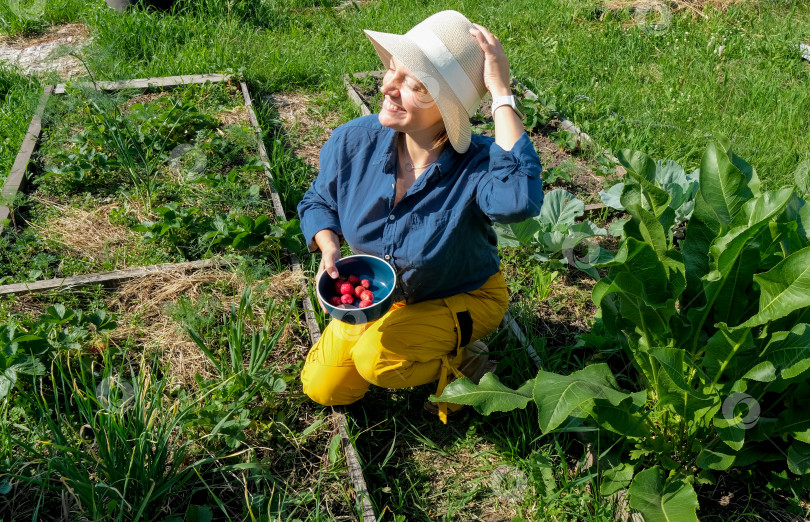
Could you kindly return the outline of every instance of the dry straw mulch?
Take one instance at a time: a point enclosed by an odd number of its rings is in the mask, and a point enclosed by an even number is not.
[[[37,201],[42,204],[54,208],[59,211],[41,225],[30,224],[39,231],[41,238],[63,245],[71,254],[99,262],[114,257],[117,249],[125,249],[127,244],[139,243],[139,234],[124,226],[111,224],[110,213],[121,206],[116,203],[99,206],[90,211],[61,204],[53,199],[38,197]],[[120,268],[126,268],[125,256],[120,256]]]
[[[196,388],[195,374],[207,379],[216,377],[216,370],[185,330],[170,314],[169,309],[182,295],[195,302],[205,293],[220,303],[222,315],[229,313],[233,304],[238,304],[247,283],[236,273],[218,268],[196,271],[181,270],[152,274],[123,284],[112,299],[110,305],[118,317],[118,328],[113,332],[111,340],[117,344],[133,338],[147,350],[155,350],[167,366],[175,384],[192,389]],[[264,316],[264,309],[261,305],[271,299],[279,303],[299,296],[303,275],[284,270],[266,281],[253,283],[254,292],[254,316],[257,322]],[[285,325],[278,346],[292,345],[293,349],[286,353],[284,360],[272,360],[276,365],[296,361],[306,347],[306,340],[294,329],[294,318]],[[282,318],[281,314],[276,314],[270,328],[280,327]],[[256,328],[259,324],[252,324],[248,328]]]

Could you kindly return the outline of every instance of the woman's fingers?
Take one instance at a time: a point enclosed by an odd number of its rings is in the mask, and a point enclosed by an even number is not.
[[[329,276],[333,279],[337,279],[339,277],[339,273],[335,265],[336,261],[340,258],[340,253],[338,249],[337,251],[331,251],[323,252],[316,277],[316,281],[318,280],[322,272],[326,271]],[[328,313],[322,304],[321,305],[323,310]]]
[[[485,60],[484,81],[487,88],[493,96],[499,96],[508,95],[511,91],[510,84],[509,63],[502,46],[499,40],[490,31],[483,27],[474,24],[469,33],[474,37],[484,53]]]
[[[319,274],[325,270],[332,279],[336,279],[340,276],[335,264],[339,258],[340,260],[340,254],[339,250],[330,250],[322,252],[322,255],[318,273]]]

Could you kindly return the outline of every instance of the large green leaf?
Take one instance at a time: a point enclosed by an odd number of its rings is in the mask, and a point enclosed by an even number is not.
[[[711,271],[704,276],[702,281],[704,293],[701,307],[690,307],[688,315],[693,328],[693,341],[692,352],[696,351],[700,332],[706,323],[710,325],[717,323],[739,324],[744,319],[743,315],[749,306],[752,279],[760,264],[761,241],[768,244],[772,241],[766,227],[778,215],[782,212],[792,196],[792,189],[784,189],[760,196],[746,203],[735,221],[738,225],[716,239],[712,244],[709,251],[709,264]]]
[[[770,341],[759,358],[760,362],[754,366],[746,373],[745,378],[751,379],[762,382],[772,382],[778,378],[789,379],[796,377],[804,373],[810,366],[810,324],[798,324],[789,332],[777,332],[773,334]]]
[[[531,218],[522,222],[505,225],[500,223],[494,223],[493,227],[497,233],[499,245],[503,247],[518,247],[531,244],[535,236],[542,228],[536,218]]]
[[[797,232],[804,238],[806,247],[806,241],[810,239],[810,204],[802,198],[795,195],[785,210],[785,213],[783,217],[784,221],[797,223]]]
[[[646,421],[646,417],[641,411],[637,398],[637,393],[627,397],[618,404],[612,404],[609,400],[596,398],[591,404],[587,404],[583,407],[600,427],[606,429],[623,436],[639,439],[650,435],[650,428]],[[646,401],[646,392],[638,392],[641,397],[641,407]]]
[[[787,458],[789,470],[800,475],[810,474],[810,444],[806,444],[801,442],[794,442],[788,450]]]
[[[534,382],[533,397],[538,406],[540,427],[544,433],[555,429],[571,415],[575,410],[584,409],[589,410],[595,399],[606,399],[610,404],[618,405],[631,395],[617,390],[618,386],[612,373],[606,364],[594,364],[567,376],[541,371],[538,374]]]
[[[697,496],[692,486],[681,477],[675,477],[665,480],[662,471],[655,466],[637,474],[630,485],[630,506],[641,512],[646,522],[697,522],[696,512],[698,507]]]
[[[473,406],[478,412],[487,415],[497,411],[504,412],[519,409],[524,409],[532,398],[532,391],[535,380],[529,380],[518,389],[514,390],[502,384],[494,373],[488,373],[483,376],[478,385],[474,384],[470,379],[466,378],[459,379],[447,385],[440,397],[430,395],[430,400],[436,402],[446,402]]]
[[[715,386],[722,384],[725,376],[732,383],[743,376],[757,356],[753,338],[750,328],[729,329],[725,323],[718,323],[718,331],[707,341],[703,364]]]
[[[701,161],[700,174],[700,190],[712,213],[713,221],[724,227],[729,225],[744,203],[755,196],[755,192],[749,185],[749,181],[753,181],[753,171],[743,172],[734,161],[734,157],[727,143],[710,143]]]
[[[627,274],[639,280],[651,302],[662,303],[672,298],[668,291],[668,274],[667,269],[652,246],[647,243],[637,240],[631,237],[624,241],[612,261],[597,266],[611,269],[609,277],[603,279],[600,283],[604,281],[605,285],[609,285],[612,278],[621,273]],[[598,305],[604,293],[593,290],[593,300]]]
[[[553,226],[564,225],[573,225],[578,217],[584,215],[584,203],[576,198],[574,195],[562,189],[555,189],[545,195],[543,201],[539,216],[537,218],[539,222],[543,224],[547,223]]]
[[[602,478],[599,488],[600,494],[606,497],[628,487],[632,480],[635,471],[632,464],[625,462],[620,462],[613,466],[608,468],[603,471]]]
[[[645,209],[638,206],[633,206],[628,208],[633,216],[633,220],[625,226],[626,231],[628,226],[637,226],[640,237],[638,238],[648,244],[650,244],[659,256],[663,256],[668,249],[667,234],[664,228],[653,213]]]
[[[705,469],[717,470],[721,471],[730,468],[734,463],[735,459],[735,455],[712,450],[713,449],[703,448],[697,457],[695,463],[699,467]]]
[[[723,411],[718,411],[712,421],[714,427],[717,432],[720,439],[733,450],[738,451],[743,447],[745,438],[746,426],[742,417],[749,412],[735,411],[731,412]],[[721,468],[711,468],[715,470]]]
[[[760,287],[761,293],[758,313],[740,326],[758,326],[782,317],[795,310],[810,306],[810,246],[791,255],[779,263],[766,273],[754,276],[754,280]]]
[[[626,149],[618,151],[617,158],[619,161],[628,171],[636,174],[650,182],[655,181],[656,171],[656,166],[654,161],[644,153],[640,151],[635,151]]]
[[[671,317],[677,313],[674,299],[661,303],[652,302],[652,298],[648,292],[643,280],[629,273],[621,272],[611,279],[606,278],[598,281],[591,294],[595,302],[605,308],[605,298],[610,294],[616,294],[616,315],[612,317],[624,323],[629,321],[640,333],[648,343],[657,344],[653,340],[661,340],[671,333],[669,323]],[[661,297],[654,292],[652,294],[657,300]]]
[[[701,306],[703,300],[701,280],[709,271],[708,251],[711,244],[720,232],[725,231],[744,203],[759,193],[759,182],[752,168],[733,153],[727,140],[720,139],[718,143],[710,144],[702,159],[699,177],[700,188],[695,199],[695,208],[686,230],[686,237],[683,243],[683,253],[686,266],[687,289],[685,295],[685,307]]]
[[[654,383],[661,405],[671,405],[678,414],[684,417],[690,422],[694,422],[706,415],[712,408],[719,408],[719,397],[704,394],[690,387],[686,382],[684,378],[692,368],[687,366],[684,361],[684,350],[677,348],[654,348],[649,350],[650,355],[660,364],[661,371],[657,373],[658,383]]]
[[[660,188],[653,183],[634,173],[630,170],[627,175],[636,183],[628,183],[623,191],[623,195],[621,202],[632,214],[632,207],[639,206],[650,212],[656,217],[660,217],[669,209],[672,213],[672,217],[674,217],[674,211],[670,209],[671,197],[668,192]],[[639,195],[634,194],[634,190],[640,190]]]

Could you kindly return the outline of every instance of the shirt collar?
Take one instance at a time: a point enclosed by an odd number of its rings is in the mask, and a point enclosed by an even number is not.
[[[449,141],[444,145],[444,149],[435,164],[436,169],[438,172],[434,175],[438,178],[440,178],[452,171],[453,169],[461,159],[461,154],[457,153]]]

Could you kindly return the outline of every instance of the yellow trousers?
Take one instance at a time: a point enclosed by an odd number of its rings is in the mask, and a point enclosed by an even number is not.
[[[331,321],[316,344],[310,350],[301,374],[304,392],[313,400],[323,405],[346,405],[361,399],[373,384],[384,388],[403,388],[416,386],[444,379],[447,370],[454,371],[460,361],[463,347],[493,331],[500,324],[508,305],[508,294],[503,274],[499,271],[477,290],[411,304],[400,302],[394,303],[389,311],[376,321],[357,325],[349,325],[336,320]]]

